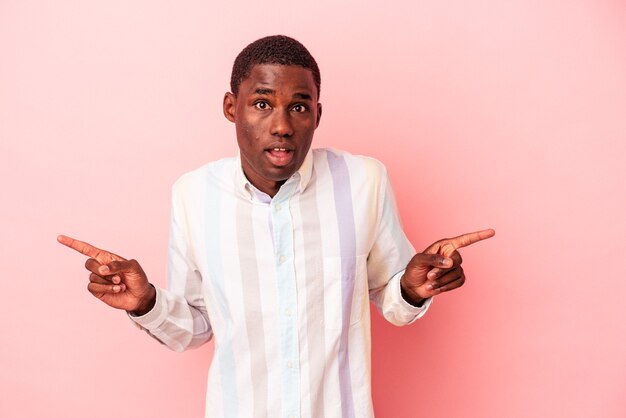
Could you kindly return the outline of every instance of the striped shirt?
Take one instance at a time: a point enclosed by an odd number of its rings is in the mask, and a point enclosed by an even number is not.
[[[132,318],[153,336],[173,350],[179,351],[198,346],[215,337],[215,349],[208,379],[205,417],[358,417],[373,417],[370,383],[370,299],[389,322],[398,325],[408,324],[423,315],[430,304],[430,299],[420,308],[410,305],[401,298],[400,277],[415,252],[402,230],[384,165],[376,160],[331,149],[310,150],[299,170],[284,183],[273,198],[255,188],[244,175],[239,157],[212,162],[181,177],[174,185],[168,271],[168,290],[158,289],[155,307],[145,315]]]

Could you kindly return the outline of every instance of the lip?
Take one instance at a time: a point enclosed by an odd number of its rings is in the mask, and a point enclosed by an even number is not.
[[[283,167],[287,165],[292,161],[294,157],[294,153],[293,149],[288,148],[285,144],[281,146],[278,146],[269,148],[265,150],[265,154],[272,165],[279,167]]]
[[[276,148],[282,149],[280,148],[285,149],[289,151],[294,151],[295,149],[293,145],[289,143],[285,142],[273,142],[268,145],[264,150],[268,151],[272,150]]]

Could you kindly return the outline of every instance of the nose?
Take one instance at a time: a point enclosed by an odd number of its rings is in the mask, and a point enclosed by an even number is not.
[[[273,115],[271,127],[271,133],[273,136],[284,137],[289,137],[293,135],[293,127],[292,122],[290,119],[289,110],[283,111],[275,111]]]

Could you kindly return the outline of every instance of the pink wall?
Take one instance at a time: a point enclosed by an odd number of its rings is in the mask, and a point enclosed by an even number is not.
[[[141,261],[154,283],[164,285],[170,186],[177,176],[207,161],[235,153],[234,128],[221,115],[222,94],[227,90],[232,59],[246,43],[266,34],[285,33],[300,39],[317,58],[322,70],[324,115],[315,143],[376,156],[388,165],[408,235],[419,249],[439,238],[486,227],[499,231],[494,239],[463,250],[468,282],[462,289],[438,298],[426,318],[409,328],[396,328],[375,317],[373,325],[374,400],[378,417],[626,417],[626,317],[624,313],[626,230],[626,6],[620,1],[485,1],[475,6],[466,1],[340,2],[259,2],[133,1],[44,1],[4,0],[0,2],[0,216],[4,236],[0,253],[4,288],[0,295],[2,342],[0,346],[0,417],[200,417],[203,411],[206,372],[212,352],[211,346],[182,354],[169,352],[135,329],[121,312],[110,310],[87,294],[83,258],[55,243],[57,233],[68,233]]]

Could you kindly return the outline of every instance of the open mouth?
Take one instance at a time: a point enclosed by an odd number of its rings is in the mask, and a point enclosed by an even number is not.
[[[275,166],[281,167],[286,165],[290,163],[293,157],[293,150],[288,148],[277,147],[273,147],[265,150],[271,163]]]

